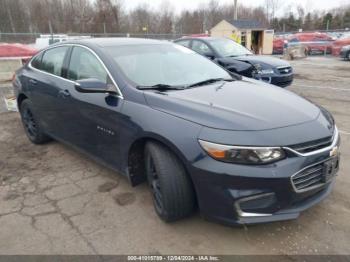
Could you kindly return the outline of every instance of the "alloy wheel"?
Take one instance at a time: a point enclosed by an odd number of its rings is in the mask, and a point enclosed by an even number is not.
[[[22,117],[25,128],[26,131],[31,138],[35,138],[36,137],[38,132],[37,125],[34,118],[32,113],[30,109],[26,108],[22,113]]]

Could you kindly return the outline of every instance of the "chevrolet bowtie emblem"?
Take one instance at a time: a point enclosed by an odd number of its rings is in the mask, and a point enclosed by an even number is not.
[[[336,156],[338,153],[338,147],[337,146],[333,148],[332,148],[330,152],[330,157]]]

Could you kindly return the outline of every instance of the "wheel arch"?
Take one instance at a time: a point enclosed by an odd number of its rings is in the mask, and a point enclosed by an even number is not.
[[[21,93],[20,93],[17,98],[17,102],[18,108],[19,110],[22,103],[25,99],[29,99],[28,98],[25,94]]]
[[[142,136],[133,141],[127,152],[127,167],[129,179],[132,185],[135,186],[142,183],[146,181],[145,167],[144,162],[144,154],[145,146],[147,142],[154,142],[159,143],[164,146],[169,150],[177,157],[184,167],[188,176],[192,183],[193,183],[192,179],[189,172],[188,167],[186,164],[186,158],[181,152],[172,142],[165,138],[154,134],[150,133]]]

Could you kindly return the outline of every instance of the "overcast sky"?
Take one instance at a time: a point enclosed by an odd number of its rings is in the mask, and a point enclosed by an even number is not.
[[[303,6],[307,10],[313,10],[317,9],[321,10],[325,10],[329,9],[343,5],[347,5],[350,4],[350,0],[313,0],[315,1],[309,0],[279,0],[282,5],[280,13],[284,13],[284,11],[289,9],[290,4],[295,5],[299,4]],[[174,8],[176,12],[180,12],[181,10],[186,9],[192,10],[198,6],[199,4],[208,2],[210,0],[123,0],[124,7],[128,9],[133,8],[141,3],[148,3],[152,7],[156,8],[164,1],[168,2]],[[264,4],[264,0],[238,0],[239,3],[249,6],[258,6]],[[235,0],[217,0],[221,3],[233,3]]]

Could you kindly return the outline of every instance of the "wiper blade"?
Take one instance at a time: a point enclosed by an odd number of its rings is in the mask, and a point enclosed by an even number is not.
[[[164,84],[155,84],[157,85],[147,86],[137,86],[137,89],[142,90],[182,90],[185,88],[181,86],[175,86]]]
[[[230,79],[229,77],[228,79],[224,78],[211,78],[213,79],[209,79],[202,81],[186,86],[186,88],[195,87],[195,86],[199,86],[207,84],[209,84],[220,81],[224,81],[231,82],[235,80],[232,78]]]

